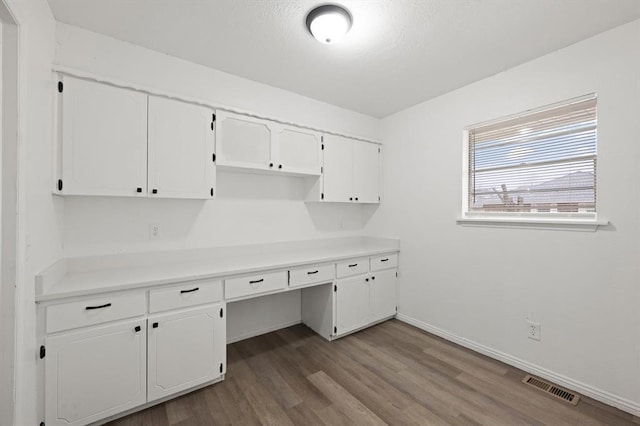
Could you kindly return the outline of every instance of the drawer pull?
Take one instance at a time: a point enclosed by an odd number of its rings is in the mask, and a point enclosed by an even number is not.
[[[181,294],[194,292],[199,290],[199,287],[194,288],[189,290],[181,290],[180,292]]]
[[[390,259],[388,258],[384,258],[386,259],[381,259],[380,262],[386,262]]]
[[[84,309],[88,310],[92,310],[106,308],[111,306],[112,305],[111,303],[107,303],[107,304],[96,306],[89,306]]]
[[[318,270],[313,271],[307,272],[308,275],[311,275],[316,274],[320,271]]]
[[[356,264],[349,264],[348,267],[350,268],[358,266],[357,262]]]
[[[249,281],[249,284],[255,284],[260,283],[264,281],[264,279],[261,279],[257,280],[253,280]]]

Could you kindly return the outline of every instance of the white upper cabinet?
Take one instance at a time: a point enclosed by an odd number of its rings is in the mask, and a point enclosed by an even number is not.
[[[320,133],[298,127],[285,125],[271,121],[223,111],[217,111],[216,147],[217,162],[218,166],[257,171],[274,171],[297,175],[321,175],[321,137]]]
[[[247,116],[230,113],[223,111],[217,111],[216,140],[216,152],[218,165],[245,168],[267,170],[272,162],[272,129],[267,121]]]
[[[152,197],[172,198],[197,198],[208,199],[212,197],[215,184],[214,144],[213,113],[209,108],[149,95],[148,116],[148,193]]]
[[[321,171],[321,136],[319,133],[304,129],[287,126],[276,126],[276,141],[275,145],[277,158],[275,159],[279,169],[285,172],[313,175],[320,175]]]
[[[380,149],[379,145],[358,141],[353,141],[353,186],[354,200],[364,203],[378,203],[380,199]]]
[[[59,147],[55,193],[65,195],[126,196],[209,199],[214,196],[215,180],[213,110],[205,107],[102,84],[64,76],[61,82],[59,113]]]
[[[339,202],[380,203],[380,145],[333,135],[324,135],[324,168],[322,184],[312,188],[311,201]]]
[[[61,154],[58,160],[61,171],[55,184],[57,193],[80,195],[134,196],[146,194],[147,168],[147,95],[145,94],[64,76],[61,94],[59,128],[61,141]]]

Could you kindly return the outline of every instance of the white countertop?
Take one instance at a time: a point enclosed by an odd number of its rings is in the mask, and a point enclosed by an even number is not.
[[[348,238],[226,247],[168,252],[125,254],[61,259],[36,277],[36,303],[64,298],[98,294],[107,292],[127,290],[158,285],[204,279],[229,277],[236,275],[322,263],[399,252],[399,240],[365,237]]]

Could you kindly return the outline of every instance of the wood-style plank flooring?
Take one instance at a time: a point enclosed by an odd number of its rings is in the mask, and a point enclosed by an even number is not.
[[[637,425],[638,418],[585,397],[574,407],[521,383],[524,372],[453,344],[396,320],[391,320],[333,342],[326,341],[304,326],[299,325],[236,343],[228,346],[228,366],[226,379],[222,382],[112,422],[112,426],[152,425],[156,426],[217,425],[463,425]]]

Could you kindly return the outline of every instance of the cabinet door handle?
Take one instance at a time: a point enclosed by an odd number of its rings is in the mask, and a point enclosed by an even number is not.
[[[271,168],[274,166],[273,163],[270,163],[269,166]]]
[[[181,294],[194,292],[199,290],[199,287],[194,288],[189,290],[181,290],[180,292]]]
[[[159,325],[158,322],[154,322],[152,325],[153,328],[158,328]]]
[[[152,189],[152,193],[155,194],[159,193],[158,192],[158,190],[156,189]]]
[[[353,201],[353,197],[350,197],[349,200],[352,201]]]
[[[136,190],[137,193],[141,193],[142,192],[142,188],[141,187],[137,187]]]
[[[135,332],[139,332],[141,331],[141,327],[139,326],[137,326],[134,328]]]
[[[356,264],[349,264],[348,267],[350,268],[358,266],[357,262]]]
[[[368,282],[369,280],[369,278],[366,278],[365,281]]]
[[[280,164],[278,167],[278,169],[282,169],[282,165]]]
[[[109,303],[107,303],[102,305],[96,306],[88,306],[84,309],[88,310],[92,310],[106,308],[111,306],[113,304]]]
[[[355,201],[358,201],[358,197],[357,198],[356,196]]]
[[[386,262],[390,259],[388,258],[384,258],[386,259],[381,259],[380,262]]]
[[[318,270],[313,271],[307,272],[308,275],[311,275],[316,274],[320,271]]]
[[[249,283],[252,284],[260,283],[264,281],[264,279],[260,279],[258,280],[250,280]]]
[[[375,280],[375,276],[373,276],[372,275],[371,280]]]

